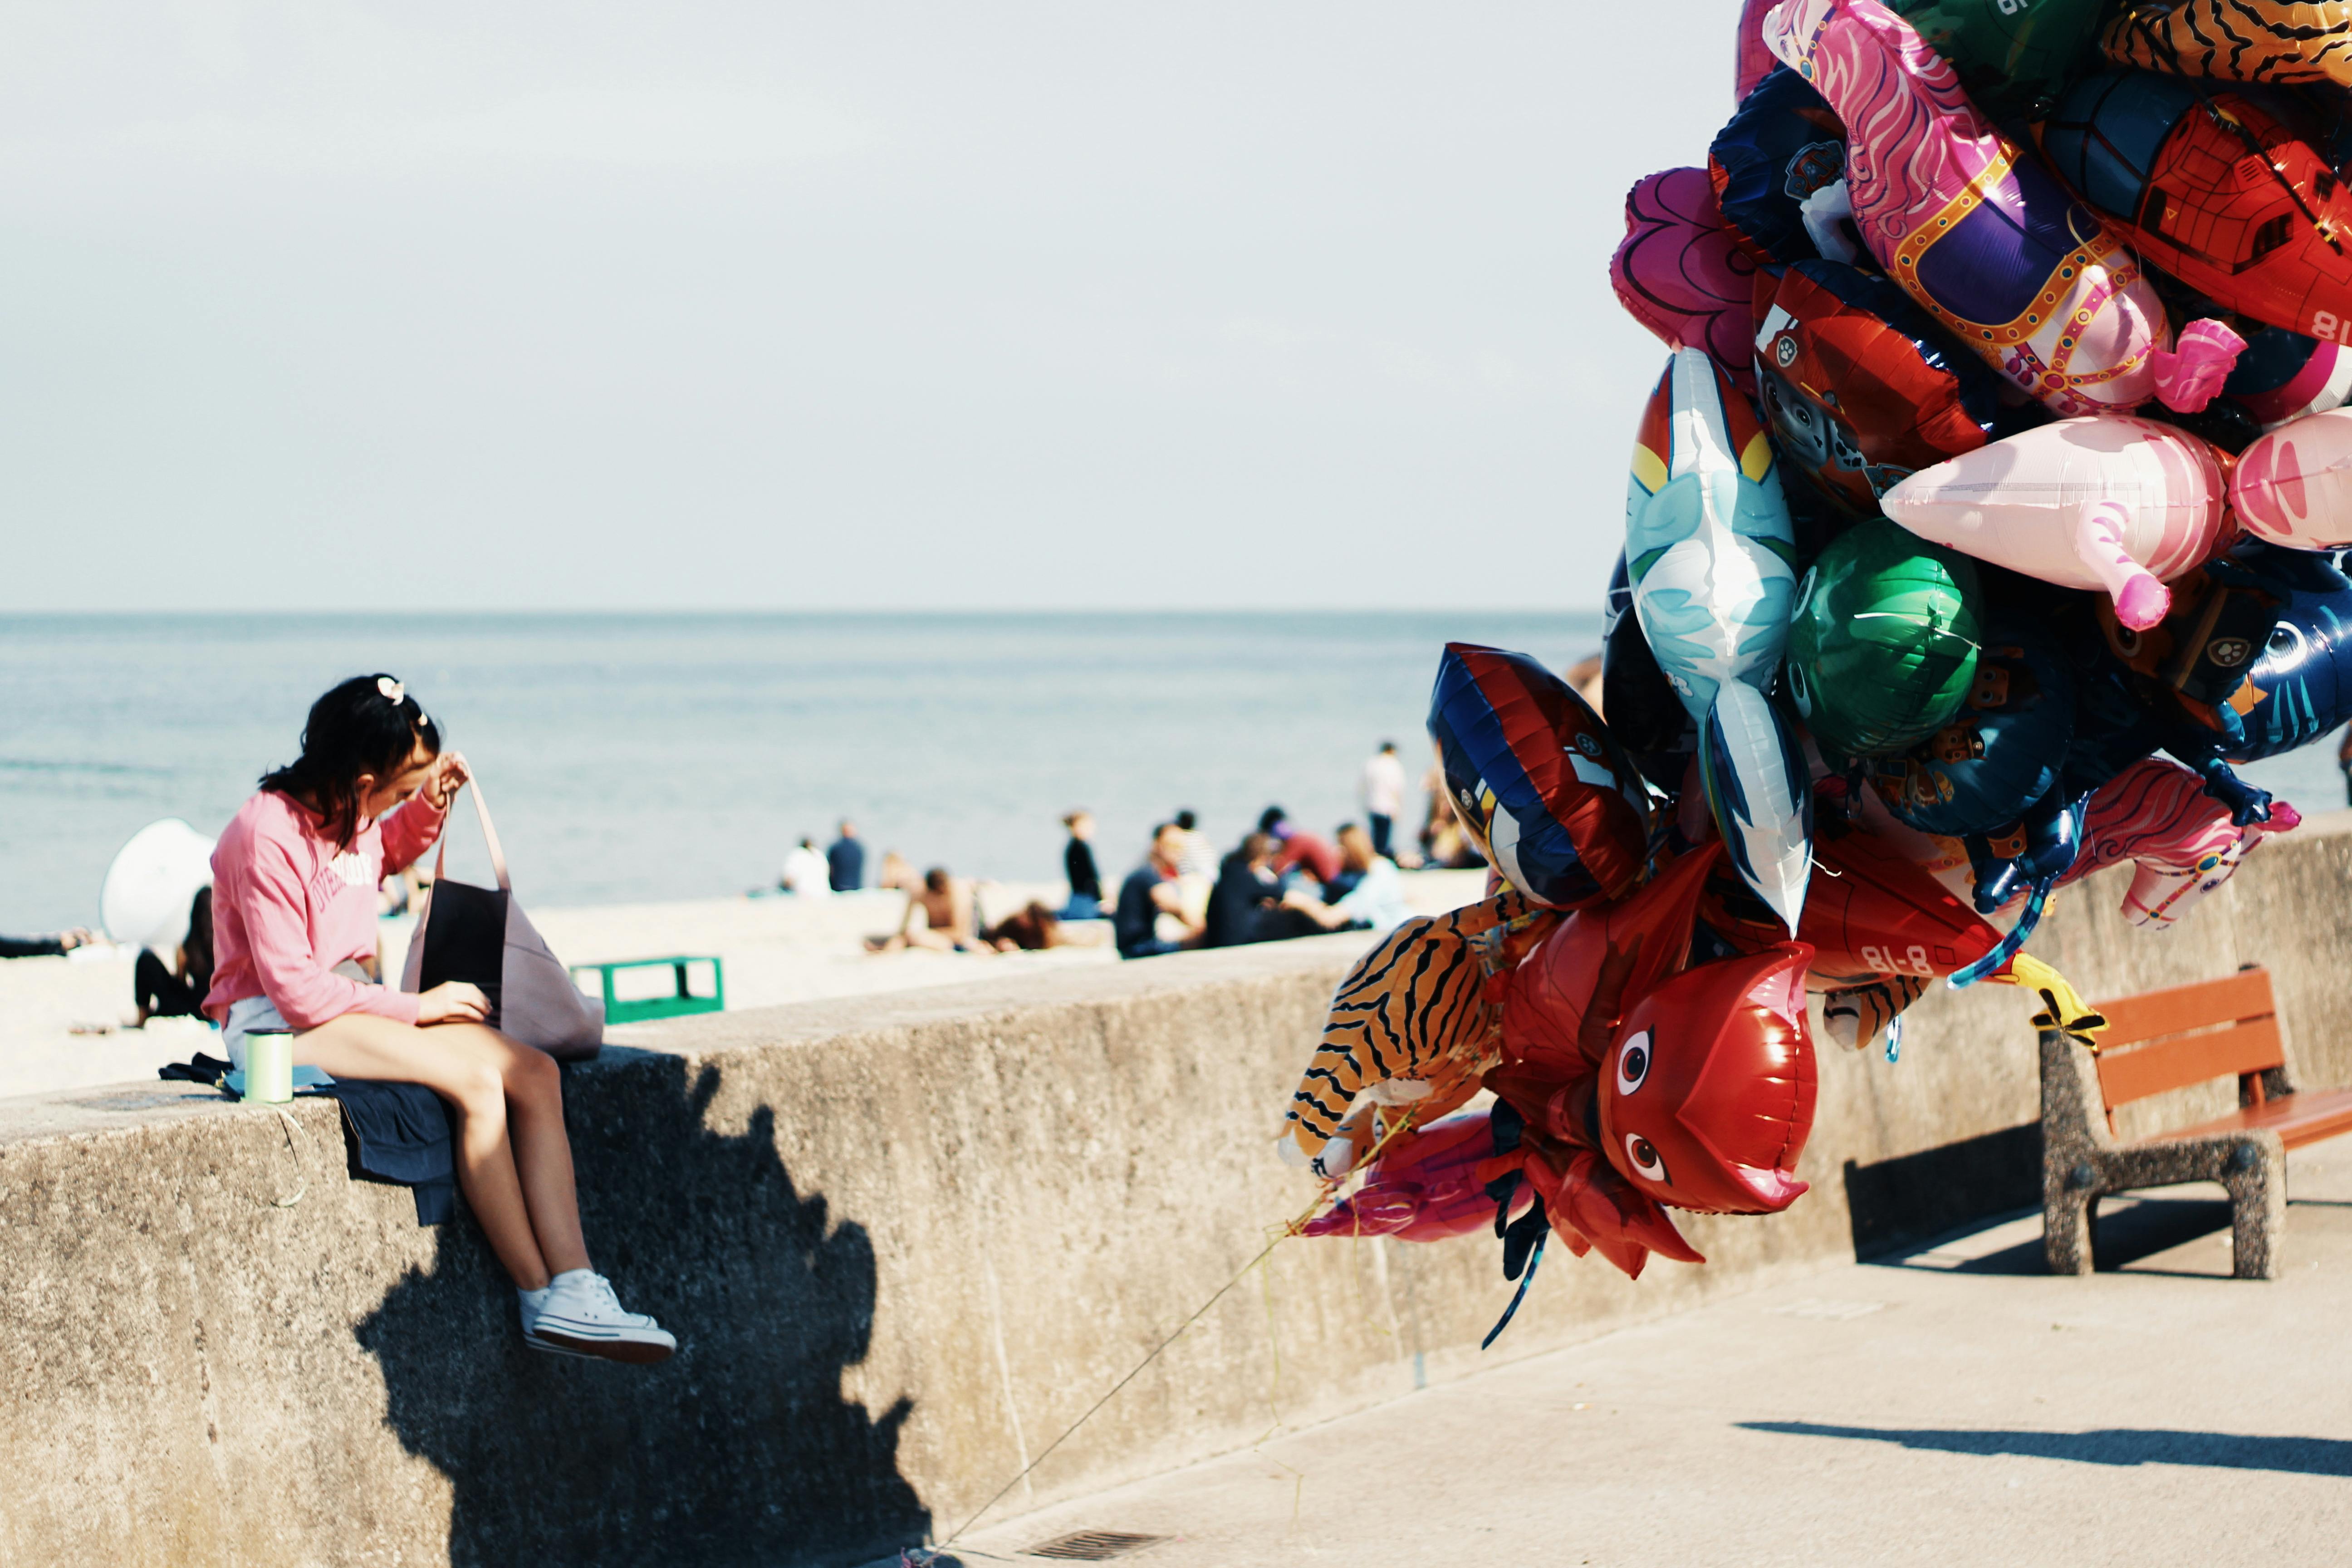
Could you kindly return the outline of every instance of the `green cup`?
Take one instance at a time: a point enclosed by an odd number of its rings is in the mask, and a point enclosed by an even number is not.
[[[291,1032],[283,1031],[247,1032],[244,1037],[246,1058],[244,1099],[251,1103],[285,1104],[292,1100],[293,1051]]]

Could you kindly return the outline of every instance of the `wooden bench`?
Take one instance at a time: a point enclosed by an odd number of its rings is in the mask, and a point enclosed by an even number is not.
[[[2233,1274],[2240,1278],[2277,1278],[2274,1239],[2284,1219],[2284,1150],[2352,1131],[2352,1089],[2296,1092],[2290,1080],[2268,973],[2252,966],[2224,979],[2156,991],[2095,1005],[2110,1024],[2095,1056],[2054,1028],[2041,1033],[2045,1253],[2052,1273],[2084,1274],[2094,1268],[2090,1232],[2100,1196],[2137,1189],[2200,1181],[2219,1182],[2229,1190],[2233,1208]],[[2114,1112],[2119,1106],[2224,1076],[2239,1079],[2239,1110],[2126,1144],[2116,1138]]]

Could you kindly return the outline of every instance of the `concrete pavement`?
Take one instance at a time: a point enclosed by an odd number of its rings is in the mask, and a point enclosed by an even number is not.
[[[1673,1564],[2345,1563],[2352,1550],[2352,1140],[2292,1155],[2284,1277],[2274,1284],[2229,1279],[2227,1209],[2215,1188],[2179,1188],[2106,1207],[2100,1236],[2102,1273],[2083,1279],[2042,1273],[2039,1215],[2010,1219],[1908,1254],[1832,1268],[1417,1394],[1351,1418],[1271,1436],[1250,1450],[973,1531],[950,1555],[966,1564],[1039,1562],[1027,1549],[1081,1530],[1167,1537],[1129,1557],[1141,1568],[1271,1568],[1319,1561],[1370,1568],[1533,1563]],[[1601,1267],[1558,1254],[1546,1270]]]

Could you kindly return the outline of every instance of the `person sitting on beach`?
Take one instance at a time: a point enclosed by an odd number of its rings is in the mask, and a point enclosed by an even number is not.
[[[1287,879],[1302,868],[1313,875],[1318,884],[1329,884],[1342,873],[1342,860],[1338,851],[1326,840],[1297,828],[1280,805],[1271,805],[1262,814],[1258,830],[1274,837],[1278,845],[1274,869]]]
[[[1284,885],[1272,868],[1277,843],[1269,834],[1253,833],[1223,861],[1209,902],[1202,946],[1221,947],[1286,939],[1320,931],[1320,926],[1298,910],[1284,908]]]
[[[830,892],[830,869],[825,857],[816,849],[811,837],[805,836],[784,858],[779,880],[779,889],[798,897],[824,896]]]
[[[135,962],[133,973],[135,1015],[128,1026],[142,1027],[152,1017],[201,1017],[215,970],[213,926],[213,889],[209,886],[199,889],[191,903],[189,930],[169,967],[153,951],[142,948]]]
[[[0,959],[44,956],[59,956],[79,948],[92,944],[97,938],[88,928],[69,928],[60,932],[31,937],[0,937]]]
[[[1178,858],[1179,877],[1200,878],[1205,882],[1213,880],[1217,875],[1219,861],[1206,835],[1198,830],[1198,815],[1191,809],[1181,809],[1171,818],[1179,834],[1182,850]]]
[[[1065,816],[1061,821],[1070,836],[1065,848],[1065,867],[1069,893],[1058,918],[1066,921],[1100,919],[1102,891],[1097,867],[1090,846],[1096,822],[1089,812],[1080,808]]]
[[[1145,862],[1125,879],[1114,913],[1114,940],[1122,959],[1155,956],[1198,944],[1202,924],[1188,915],[1178,883],[1179,860],[1182,851],[1181,831],[1171,822],[1156,826]],[[1173,942],[1158,935],[1158,921],[1163,914],[1174,919],[1186,934]]]
[[[914,892],[922,886],[909,861],[893,849],[886,851],[882,858],[877,884],[877,889]]]
[[[1285,908],[1305,915],[1324,930],[1368,930],[1388,932],[1412,916],[1403,899],[1401,875],[1393,860],[1375,853],[1370,834],[1361,825],[1348,823],[1339,830],[1339,850],[1345,870],[1353,874],[1354,883],[1345,893],[1327,902],[1296,889],[1285,896]]]
[[[836,840],[824,851],[828,872],[827,880],[830,890],[836,893],[860,890],[863,886],[865,847],[850,820],[843,819],[838,825]]]
[[[333,687],[310,708],[296,762],[268,773],[218,840],[213,858],[215,968],[204,1010],[222,1026],[230,1058],[242,1068],[248,1032],[291,1030],[293,1060],[341,1078],[418,1083],[433,1090],[455,1110],[457,1176],[467,1205],[516,1289],[525,1344],[537,1351],[642,1363],[667,1359],[677,1342],[650,1317],[624,1310],[606,1279],[593,1271],[583,1236],[559,1070],[553,1058],[488,1026],[488,998],[474,984],[447,981],[416,995],[351,978],[376,949],[376,890],[383,875],[410,863],[438,838],[448,805],[470,775],[460,754],[442,752],[438,728],[390,675],[359,676]]]
[[[1363,765],[1360,791],[1375,852],[1384,857],[1392,855],[1392,836],[1396,817],[1401,814],[1408,780],[1394,741],[1383,740],[1377,752]]]
[[[998,952],[1040,951],[1069,944],[1060,926],[1059,917],[1041,901],[1033,900],[1021,909],[982,931],[982,940]]]
[[[899,929],[887,937],[866,939],[871,952],[895,952],[915,947],[941,952],[993,952],[993,945],[982,942],[975,927],[976,892],[971,881],[951,876],[945,868],[934,867],[925,872],[921,884],[910,891]]]

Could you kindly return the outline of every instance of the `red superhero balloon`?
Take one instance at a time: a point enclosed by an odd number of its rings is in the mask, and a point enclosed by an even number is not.
[[[1708,1213],[1777,1214],[1808,1189],[1792,1173],[1812,1122],[1816,1093],[1815,1067],[1807,1029],[1804,978],[1811,949],[1790,942],[1757,956],[1705,963],[1675,975],[1636,1002],[1618,1027],[1610,1058],[1600,1075],[1599,1120],[1607,1154],[1641,1191],[1663,1204]]]
[[[1511,973],[1506,994],[1501,1062],[1488,1084],[1525,1119],[1523,1171],[1574,1251],[1595,1247],[1633,1276],[1650,1252],[1701,1262],[1667,1219],[1667,1207],[1736,1213],[1777,1213],[1806,1190],[1793,1172],[1813,1119],[1815,1078],[1801,985],[1811,949],[1791,942],[1762,953],[1686,968],[1700,898],[1721,849],[1716,842],[1667,863],[1646,887],[1623,900],[1571,915]]]

